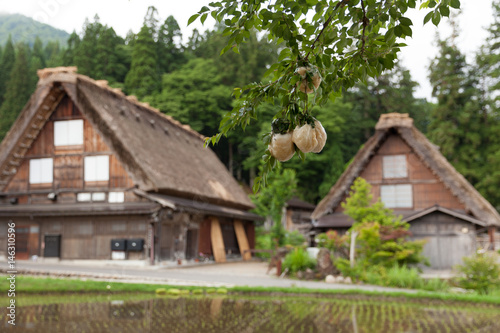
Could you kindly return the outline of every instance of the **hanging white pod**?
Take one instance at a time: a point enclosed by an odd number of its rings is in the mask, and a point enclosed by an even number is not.
[[[289,132],[285,134],[276,134],[276,133],[272,135],[271,143],[269,144],[268,148],[272,156],[276,158],[278,161],[283,162],[290,160],[293,156],[295,152],[295,148],[292,139],[292,132]]]

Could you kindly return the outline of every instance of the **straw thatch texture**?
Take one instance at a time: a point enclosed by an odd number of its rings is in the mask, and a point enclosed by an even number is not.
[[[111,88],[103,81],[95,81],[85,76],[76,74],[73,68],[58,68],[52,71],[48,69],[41,71],[37,89],[0,147],[0,170],[4,170],[14,152],[17,151],[33,118],[40,114],[42,109],[47,110],[46,97],[56,92],[69,95],[80,111],[102,137],[105,142],[114,152],[137,186],[144,191],[155,191],[188,199],[224,205],[237,208],[248,209],[253,207],[249,198],[211,149],[203,147],[203,137],[189,127],[132,98],[128,98],[119,91]],[[30,137],[38,133],[31,132]],[[3,174],[7,178],[12,176]]]

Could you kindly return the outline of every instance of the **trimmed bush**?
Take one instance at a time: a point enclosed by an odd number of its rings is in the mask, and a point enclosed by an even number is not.
[[[462,276],[456,279],[459,286],[466,289],[472,289],[476,291],[480,294],[487,294],[491,291],[500,287],[500,265],[495,254],[484,253],[479,255],[479,253],[474,256],[463,258],[464,264],[455,267]]]
[[[316,260],[310,257],[304,249],[299,247],[287,254],[284,260],[283,265],[283,269],[288,269],[291,273],[295,273],[299,271],[305,271],[307,268],[314,269],[316,265]]]

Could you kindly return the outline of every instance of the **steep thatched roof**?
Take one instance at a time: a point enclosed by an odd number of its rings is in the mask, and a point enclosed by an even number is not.
[[[170,195],[228,206],[236,208],[248,209],[254,207],[248,197],[211,149],[203,147],[203,137],[188,126],[184,125],[144,103],[139,103],[134,96],[126,96],[118,89],[113,89],[108,86],[106,81],[95,81],[85,76],[74,73],[77,69],[64,67],[39,71],[39,80],[37,89],[0,146],[0,188],[4,186],[15,172],[15,166],[19,164],[26,152],[27,148],[35,138],[62,97],[67,94],[116,155],[135,183],[141,190],[158,192]]]
[[[354,181],[361,173],[377,150],[385,140],[389,134],[396,133],[412,148],[415,153],[423,162],[444,184],[459,201],[463,203],[467,211],[471,213],[475,218],[489,225],[500,226],[500,215],[488,201],[459,173],[455,169],[440,152],[438,148],[433,144],[418,130],[413,125],[413,120],[406,114],[391,113],[381,115],[380,119],[376,126],[376,132],[358,152],[351,163],[327,195],[318,205],[312,215],[313,219],[317,220],[323,216],[334,212]]]

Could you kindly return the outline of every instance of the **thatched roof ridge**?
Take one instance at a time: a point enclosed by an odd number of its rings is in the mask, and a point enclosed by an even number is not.
[[[211,149],[203,147],[203,136],[186,126],[146,104],[125,96],[121,91],[109,87],[105,81],[95,81],[87,76],[76,74],[72,68],[58,68],[53,71],[49,69],[42,71],[37,89],[21,113],[0,147],[0,175],[4,171],[4,179],[12,176],[5,167],[12,154],[22,159],[18,153],[20,145],[27,146],[20,141],[25,140],[29,129],[29,137],[34,140],[61,98],[67,94],[113,152],[139,188],[145,191],[155,191],[188,199],[242,209],[249,209],[254,207],[246,194]],[[36,133],[31,130],[33,119],[39,119]],[[6,180],[0,178],[0,182],[6,185]]]
[[[349,166],[332,188],[329,193],[318,205],[312,215],[314,220],[332,212],[336,209],[354,181],[358,177],[378,148],[389,134],[394,130],[410,146],[423,162],[464,205],[468,211],[478,219],[490,225],[500,226],[500,215],[490,203],[455,169],[440,152],[438,148],[427,139],[419,130],[414,127],[412,122],[408,115],[394,114],[381,115],[376,132],[358,152]]]

